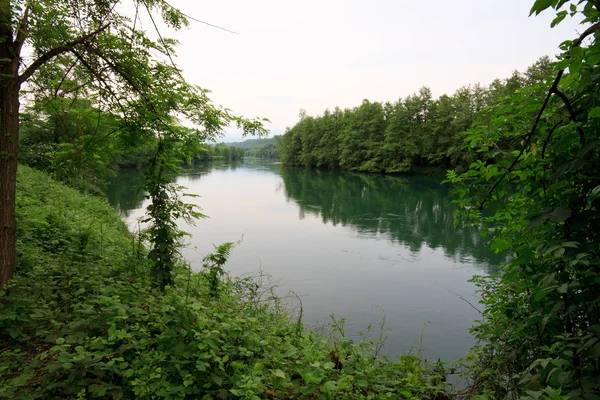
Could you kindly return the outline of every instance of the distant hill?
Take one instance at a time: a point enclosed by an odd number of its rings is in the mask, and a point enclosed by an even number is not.
[[[272,138],[266,138],[250,139],[240,142],[227,143],[228,146],[233,147],[244,149],[244,156],[272,159],[279,159],[280,157],[279,140],[282,136],[276,136]]]
[[[248,139],[242,142],[236,142],[226,143],[228,146],[241,148],[243,149],[247,149],[264,147],[270,145],[274,145],[276,141],[276,137],[271,138],[266,138]]]

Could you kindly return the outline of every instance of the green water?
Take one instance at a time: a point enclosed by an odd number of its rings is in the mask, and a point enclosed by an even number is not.
[[[440,185],[440,180],[423,177],[403,177],[298,169],[267,162],[247,161],[239,164],[216,163],[196,166],[185,170],[176,181],[201,197],[191,199],[211,218],[199,220],[195,226],[181,226],[192,235],[183,255],[198,269],[202,258],[213,249],[213,244],[243,240],[234,250],[226,268],[233,274],[241,275],[263,270],[278,285],[276,292],[282,296],[293,290],[302,300],[305,324],[317,328],[327,324],[330,314],[346,318],[347,334],[356,338],[371,325],[377,336],[384,309],[386,317],[383,333],[388,337],[383,353],[391,355],[421,346],[425,358],[448,360],[464,356],[473,341],[467,330],[479,315],[466,301],[478,306],[474,286],[467,281],[475,274],[489,274],[505,259],[488,251],[478,233],[471,229],[455,228],[448,188]],[[126,171],[116,179],[110,190],[109,199],[134,230],[138,227],[137,218],[143,215],[144,194],[135,189],[142,179],[138,171]],[[298,308],[298,301],[291,299],[290,306]]]

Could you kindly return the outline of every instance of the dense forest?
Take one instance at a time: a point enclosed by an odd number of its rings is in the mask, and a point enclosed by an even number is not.
[[[290,165],[341,169],[354,171],[377,172],[408,172],[429,167],[444,169],[468,166],[476,157],[464,147],[464,132],[470,128],[480,112],[487,107],[495,105],[501,98],[512,95],[518,91],[544,81],[552,74],[552,61],[544,56],[523,73],[515,72],[505,80],[496,79],[487,87],[478,84],[461,87],[451,96],[443,95],[434,100],[430,88],[424,87],[416,93],[392,103],[382,103],[365,100],[358,106],[351,109],[326,110],[323,114],[315,117],[309,116],[301,109],[299,122],[284,134],[280,145],[282,162]]]
[[[252,157],[268,159],[280,159],[280,148],[281,136],[275,136],[272,138],[249,139],[243,142],[238,142],[228,143],[229,146],[241,148],[244,150],[244,155],[248,157]]]
[[[562,43],[556,61],[544,57],[526,71],[486,86],[473,85],[435,99],[427,88],[394,103],[365,102],[353,109],[328,111],[316,118],[301,113],[299,123],[269,145],[287,164],[375,172],[407,172],[423,168],[444,168],[459,211],[460,229],[483,235],[497,254],[511,254],[496,275],[472,278],[479,290],[481,318],[470,331],[479,344],[455,365],[427,361],[412,353],[391,359],[379,356],[384,336],[355,343],[345,335],[344,320],[332,317],[332,333],[326,336],[304,329],[301,311],[294,319],[262,277],[230,277],[225,265],[235,243],[222,243],[203,259],[201,272],[193,272],[179,251],[185,234],[176,223],[204,217],[193,204],[186,203],[174,179],[181,166],[198,158],[233,158],[242,153],[215,142],[227,126],[235,126],[246,134],[267,135],[262,120],[241,117],[209,101],[208,91],[187,82],[174,62],[176,42],[160,35],[155,19],[176,30],[189,25],[189,17],[165,1],[136,1],[137,11],[147,12],[157,32],[153,40],[137,18],[121,14],[116,0],[55,1],[0,1],[0,397],[14,399],[49,398],[187,398],[458,399],[600,399],[600,40],[600,3],[595,0],[533,0],[531,15],[554,12],[553,27],[571,16],[583,22],[579,33]],[[303,203],[300,212],[316,213],[329,222],[382,231],[416,249],[420,245],[403,226],[376,226],[347,216],[358,191],[369,197],[362,206],[387,212],[391,206],[372,193],[379,188],[363,176],[336,181],[285,169],[286,195]],[[145,230],[133,235],[102,197],[102,186],[120,166],[145,166],[139,190],[148,201]],[[406,192],[402,208],[409,229],[427,232],[432,244],[451,234],[448,213],[412,215],[427,198],[416,199]],[[446,375],[462,370],[465,385],[457,388],[447,382]],[[321,198],[318,189],[326,184],[340,194],[334,201]],[[451,240],[444,250],[451,253],[481,238],[463,243]],[[402,180],[391,177],[383,182],[402,194]]]
[[[245,155],[245,151],[241,148],[222,143],[216,144],[205,144],[198,154],[193,156],[194,160],[205,161],[218,160],[222,160],[235,161],[243,159]]]

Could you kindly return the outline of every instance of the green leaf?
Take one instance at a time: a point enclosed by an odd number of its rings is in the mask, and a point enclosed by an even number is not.
[[[565,249],[561,247],[562,248],[557,249],[553,254],[555,258],[559,258],[563,256],[565,252]]]
[[[562,285],[556,290],[560,293],[563,294],[567,292],[569,285],[570,284],[566,283]]]
[[[286,375],[284,371],[278,369],[274,371],[272,371],[272,373],[273,375],[280,378],[285,379],[286,379]]]
[[[567,219],[571,217],[572,213],[571,209],[567,207],[557,207],[553,209],[553,210],[549,215],[549,219],[554,222],[563,222]]]
[[[538,15],[543,11],[553,5],[554,0],[536,0],[530,11],[530,16],[535,13],[537,15]]]
[[[549,288],[545,288],[540,290],[535,293],[534,298],[535,301],[538,301],[542,299],[548,295],[548,293],[553,289]]]
[[[600,106],[596,106],[590,110],[588,114],[588,118],[600,118]]]
[[[564,11],[560,11],[551,23],[551,27],[553,28],[554,27],[564,20],[567,15],[568,15],[567,11],[563,10]]]
[[[338,388],[337,382],[333,381],[326,381],[322,386],[322,390],[326,393],[333,393],[337,392]]]
[[[595,65],[599,63],[600,63],[600,52],[593,52],[595,53],[590,53],[586,54],[586,59],[589,64]],[[596,107],[599,108],[600,108],[600,107]]]

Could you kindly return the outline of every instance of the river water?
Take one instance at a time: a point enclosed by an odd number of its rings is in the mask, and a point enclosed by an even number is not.
[[[198,220],[195,226],[182,226],[191,236],[184,255],[195,269],[201,268],[202,258],[214,249],[213,244],[241,241],[233,251],[225,269],[237,276],[264,271],[278,284],[277,293],[284,296],[291,290],[301,298],[304,324],[317,329],[327,325],[331,314],[346,319],[346,333],[355,339],[372,324],[371,337],[378,337],[384,311],[383,335],[387,337],[382,353],[389,356],[419,348],[424,358],[450,360],[463,357],[474,342],[467,330],[480,315],[469,303],[478,308],[474,285],[467,281],[475,274],[483,275],[493,272],[505,259],[489,252],[476,230],[455,228],[449,189],[438,180],[425,177],[405,177],[300,169],[266,161],[247,160],[240,163],[217,163],[197,165],[183,170],[176,182],[186,187],[186,192],[201,196],[188,200],[199,205],[209,218]],[[137,230],[137,219],[143,215],[147,200],[137,187],[141,181],[141,172],[124,171],[109,188],[109,199],[133,230]],[[290,308],[299,303],[291,298]]]

